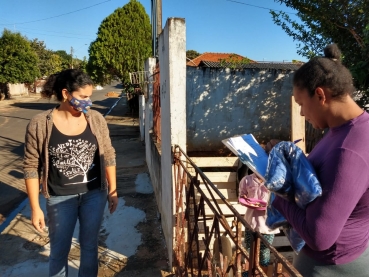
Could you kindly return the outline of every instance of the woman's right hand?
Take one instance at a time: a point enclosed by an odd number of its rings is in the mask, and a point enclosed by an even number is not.
[[[44,233],[45,224],[45,220],[43,210],[42,212],[41,208],[36,208],[38,209],[32,210],[31,215],[31,220],[32,224],[37,231],[41,233]]]

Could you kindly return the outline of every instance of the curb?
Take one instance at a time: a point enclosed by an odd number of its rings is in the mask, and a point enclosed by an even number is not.
[[[15,103],[23,102],[32,101],[40,99],[42,99],[42,97],[34,96],[30,96],[26,97],[18,98],[13,98],[0,101],[0,107],[4,106],[8,106]]]

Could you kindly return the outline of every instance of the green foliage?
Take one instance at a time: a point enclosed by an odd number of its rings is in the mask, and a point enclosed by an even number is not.
[[[75,59],[73,61],[73,66],[74,68],[84,70],[82,71],[87,72],[87,65],[88,61],[87,61],[86,57],[83,57],[83,60]]]
[[[37,40],[39,39],[35,39],[30,42],[30,43],[33,50],[34,50],[38,57],[38,61],[37,65],[39,69],[41,76],[48,76],[52,74],[56,73],[62,70],[62,60],[60,56],[56,54],[52,51],[47,49],[45,43],[42,41]]]
[[[96,40],[91,43],[89,49],[89,59],[87,67],[87,71],[95,82],[103,84],[109,82],[114,76],[118,76],[124,82],[129,79],[129,72],[143,71],[144,61],[151,55],[151,30],[150,19],[141,3],[136,0],[131,0],[121,8],[116,9],[113,13],[103,20],[98,30],[97,36]]]
[[[200,53],[194,50],[187,50],[186,53],[186,59],[187,57],[186,61],[191,60],[192,60],[197,57],[201,55]]]
[[[38,57],[31,47],[30,42],[24,37],[19,33],[12,33],[11,31],[4,29],[2,36],[0,38],[0,83],[26,83],[33,82],[36,78],[40,76],[40,72],[37,66],[38,61]]]
[[[62,64],[61,63],[62,70],[68,69],[72,67],[71,66],[72,58],[70,54],[69,54],[64,50],[58,50],[53,52],[59,56],[60,56]]]
[[[283,12],[278,12],[271,11],[274,22],[281,27],[290,36],[295,40],[299,42],[297,53],[308,58],[311,58],[317,55],[321,55],[324,48],[327,44],[336,43],[341,49],[343,56],[343,62],[352,72],[357,89],[366,95],[361,100],[360,104],[363,105],[369,102],[369,12],[369,1],[365,0],[343,0],[339,1],[325,0],[311,0],[307,1],[293,0],[276,0],[276,2],[284,3],[288,7],[295,9],[299,20],[292,19],[291,16]]]
[[[235,69],[240,69],[245,65],[251,63],[251,59],[245,57],[241,59],[239,58],[241,57],[235,54],[232,54],[228,57],[230,58],[223,59],[219,59],[220,65],[222,67],[226,67],[234,70]]]
[[[50,51],[51,53],[50,57],[48,58],[50,59],[49,62],[50,71],[47,72],[46,76],[48,76],[55,73],[62,71],[62,61],[59,55],[55,54]]]

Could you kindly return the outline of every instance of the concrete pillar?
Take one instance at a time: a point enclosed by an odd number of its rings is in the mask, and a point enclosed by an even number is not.
[[[151,165],[152,158],[151,155],[151,143],[149,143],[150,139],[150,133],[152,132],[153,124],[153,76],[156,64],[156,58],[148,58],[145,62],[145,69],[148,73],[148,82],[147,86],[144,90],[145,102],[145,114],[144,123],[145,133],[144,131],[145,139],[146,161],[149,169],[152,168]]]
[[[162,206],[161,213],[163,231],[165,236],[168,251],[169,265],[172,266],[173,257],[174,219],[174,184],[172,159],[172,146],[177,144],[186,152],[186,52],[186,35],[185,20],[180,18],[169,18],[166,23],[165,27],[159,37],[159,45],[158,49],[160,69],[160,89],[161,111],[161,143],[162,153],[161,157],[162,175],[162,203],[158,204]]]
[[[139,121],[140,139],[142,141],[144,141],[145,135],[145,96],[143,95],[139,95]]]

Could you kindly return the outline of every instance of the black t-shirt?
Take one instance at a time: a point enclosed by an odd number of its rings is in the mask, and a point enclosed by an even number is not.
[[[69,136],[63,134],[53,125],[52,131],[49,143],[49,162],[48,185],[50,195],[55,195],[59,196],[64,195],[68,195],[82,193],[94,189],[99,188],[101,183],[100,168],[100,163],[97,139],[92,133],[89,124],[81,135]]]

